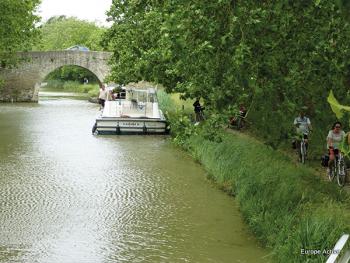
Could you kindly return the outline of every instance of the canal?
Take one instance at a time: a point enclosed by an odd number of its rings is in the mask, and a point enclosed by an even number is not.
[[[166,136],[92,136],[91,129],[99,107],[67,94],[43,93],[38,104],[0,104],[0,262],[78,263],[131,262],[269,262],[268,251],[261,249],[244,224],[234,199],[219,190],[207,179],[203,168],[184,152],[172,145]]]

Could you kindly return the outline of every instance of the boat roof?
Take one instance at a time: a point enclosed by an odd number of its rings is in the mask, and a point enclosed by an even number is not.
[[[137,88],[130,86],[121,86],[121,89],[128,91],[140,92],[140,93],[144,92],[145,93],[155,94],[156,93],[156,89],[152,87],[144,88]],[[112,89],[116,87],[117,86],[112,85],[110,86],[109,86],[106,88]]]
[[[132,89],[127,89],[125,90],[130,90],[138,92],[152,93],[156,93],[156,90],[153,88],[142,89],[136,88],[138,89],[134,88],[130,88]]]

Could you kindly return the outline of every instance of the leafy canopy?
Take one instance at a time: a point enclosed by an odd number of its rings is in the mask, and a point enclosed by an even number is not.
[[[35,26],[35,25],[40,19],[35,13],[40,2],[40,0],[1,0],[0,3],[0,57],[1,67],[6,66],[12,62],[12,56],[15,51],[21,51],[30,50],[31,46],[36,42],[39,33]]]
[[[306,106],[314,127],[313,143],[323,146],[328,126],[335,120],[327,101],[328,92],[331,88],[342,103],[350,98],[350,30],[346,0],[268,1],[244,0],[205,0],[199,1],[177,0],[147,0],[145,1],[114,1],[109,13],[115,23],[105,34],[104,46],[110,48],[114,53],[112,64],[113,71],[110,77],[114,81],[124,83],[143,79],[163,84],[169,91],[182,93],[185,98],[202,97],[207,105],[214,111],[222,113],[235,104],[244,103],[249,110],[249,116],[253,129],[273,147],[284,141],[293,130],[293,120],[302,106]]]
[[[45,51],[52,50],[63,50],[72,46],[77,45],[87,46],[90,50],[97,51],[102,50],[100,43],[102,35],[106,29],[98,26],[94,23],[78,19],[74,17],[58,16],[54,17],[51,17],[40,29],[42,37],[41,42],[34,48],[36,49]]]

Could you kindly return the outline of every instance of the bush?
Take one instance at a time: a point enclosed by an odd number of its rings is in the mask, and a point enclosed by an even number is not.
[[[64,83],[64,81],[60,80],[48,80],[47,83],[48,84],[44,87],[47,89],[52,89],[56,90],[63,89]]]
[[[97,97],[99,92],[99,85],[97,84],[82,84],[76,81],[71,81],[53,80],[49,80],[47,86],[45,86],[46,89],[59,90],[63,90],[69,92],[83,93],[87,93],[92,97]]]
[[[79,92],[80,90],[80,83],[75,81],[66,81],[65,83],[64,81],[63,89],[66,91],[74,91]]]

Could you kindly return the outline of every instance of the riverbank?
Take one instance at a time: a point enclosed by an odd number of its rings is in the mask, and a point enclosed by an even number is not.
[[[99,86],[97,83],[89,84],[83,84],[76,81],[68,81],[54,80],[50,80],[45,87],[46,90],[57,91],[70,92],[81,93],[85,93],[89,95],[91,97],[97,97],[99,92]]]
[[[278,262],[325,262],[329,255],[306,255],[301,253],[301,249],[332,249],[336,242],[343,233],[349,233],[350,229],[348,222],[350,218],[349,195],[334,184],[323,181],[316,173],[314,169],[295,164],[291,158],[253,138],[239,133],[228,133],[219,128],[216,122],[212,120],[198,126],[193,126],[187,116],[180,111],[167,110],[175,107],[167,100],[165,110],[170,118],[174,142],[186,149],[206,168],[209,177],[213,180],[224,190],[235,197],[239,203],[241,211],[246,222],[259,241],[273,250],[273,258]]]
[[[229,193],[235,195],[245,220],[261,243],[273,249],[273,253],[278,262],[325,262],[327,256],[309,256],[301,255],[301,249],[331,249],[342,234],[349,231],[349,223],[350,215],[348,201],[348,195],[335,186],[323,181],[317,177],[312,169],[294,165],[289,158],[266,146],[239,134],[225,134],[221,143],[211,142],[205,139],[200,135],[189,137],[187,148],[196,159],[201,162],[209,173],[210,177]]]

